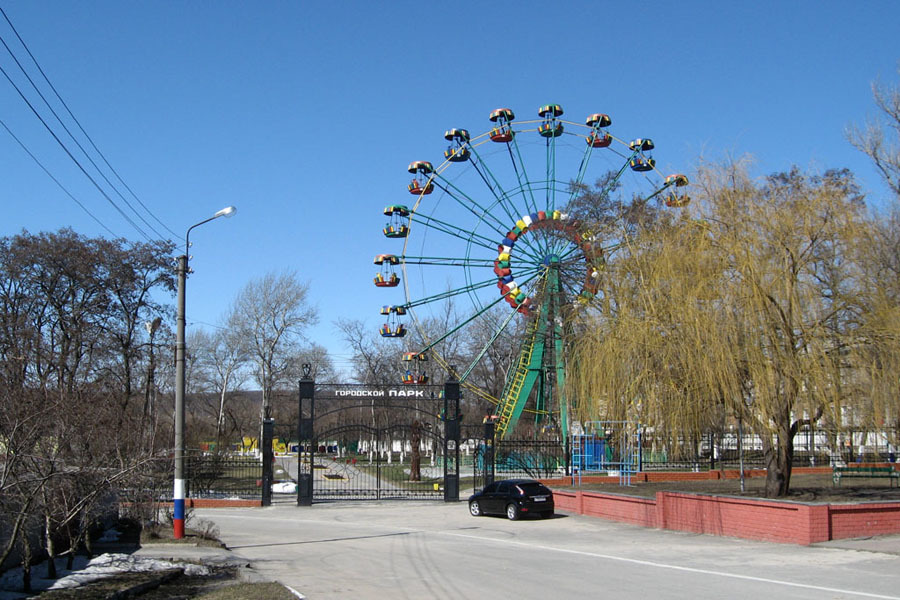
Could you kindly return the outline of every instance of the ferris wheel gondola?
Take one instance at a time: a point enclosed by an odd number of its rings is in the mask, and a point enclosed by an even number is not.
[[[396,255],[390,254],[380,254],[375,256],[373,263],[382,267],[376,274],[374,278],[374,283],[376,287],[394,287],[398,286],[400,282],[400,278],[395,269],[399,263],[399,259]]]

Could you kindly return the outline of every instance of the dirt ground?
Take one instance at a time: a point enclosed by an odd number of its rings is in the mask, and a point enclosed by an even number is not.
[[[892,489],[888,479],[844,478],[839,488],[833,485],[831,474],[794,474],[791,479],[791,489],[789,495],[780,499],[792,501],[824,503],[893,502],[900,502],[900,489],[895,481]],[[658,491],[674,491],[765,498],[765,479],[761,477],[745,478],[745,492],[740,492],[740,479],[705,480],[701,481],[678,481],[647,483],[636,483],[630,486],[611,484],[583,484],[579,487],[567,487],[559,489],[575,489],[650,497],[654,497]]]

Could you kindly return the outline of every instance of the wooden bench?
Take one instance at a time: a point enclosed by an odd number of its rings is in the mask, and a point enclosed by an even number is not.
[[[894,481],[898,481],[898,487],[900,487],[900,472],[895,471],[893,467],[866,467],[849,466],[845,467],[833,467],[833,485],[840,486],[842,478],[856,477],[861,478],[889,478],[889,486],[893,487]]]

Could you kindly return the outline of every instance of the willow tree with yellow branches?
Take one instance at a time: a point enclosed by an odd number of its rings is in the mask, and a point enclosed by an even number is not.
[[[875,221],[864,237],[859,248],[859,262],[862,272],[861,281],[865,284],[856,343],[848,351],[848,360],[859,367],[853,373],[852,385],[858,390],[859,401],[849,407],[857,423],[872,429],[883,429],[890,437],[888,441],[895,446],[900,445],[900,338],[900,246],[900,214],[896,210],[890,217]]]
[[[897,434],[900,429],[900,318],[900,307],[897,300],[900,296],[900,85],[876,82],[871,86],[877,113],[869,117],[864,127],[852,126],[847,131],[847,138],[853,146],[868,156],[893,195],[893,210],[889,216],[874,221],[861,246],[860,258],[866,290],[864,310],[861,314],[859,343],[853,347],[854,362],[861,366],[854,381],[866,395],[864,401],[854,407],[858,419],[871,426],[894,425],[885,429],[895,446],[900,444]]]
[[[571,345],[572,391],[579,400],[582,419],[638,420],[654,428],[656,435],[675,440],[707,431],[728,416],[741,417],[762,438],[767,469],[766,495],[783,496],[789,492],[794,437],[801,426],[822,419],[841,424],[843,407],[859,389],[848,384],[855,366],[851,360],[861,343],[861,317],[865,303],[861,299],[859,249],[867,224],[862,201],[850,173],[834,170],[819,176],[793,171],[754,182],[741,164],[702,167],[696,181],[693,206],[678,218],[660,220],[630,236],[605,273],[604,286],[598,309],[585,315],[579,338]]]

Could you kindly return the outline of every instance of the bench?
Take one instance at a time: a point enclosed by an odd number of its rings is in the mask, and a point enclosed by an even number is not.
[[[898,487],[900,487],[900,472],[895,471],[893,467],[866,467],[849,466],[845,467],[833,467],[833,485],[840,486],[841,479],[846,477],[873,478],[889,478],[889,486],[893,487],[894,481],[898,481]]]

